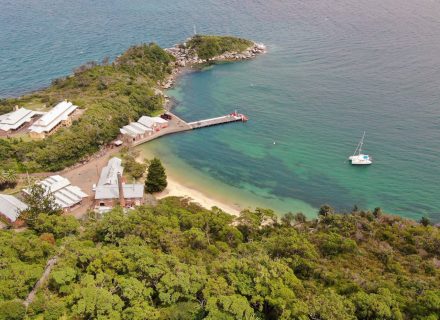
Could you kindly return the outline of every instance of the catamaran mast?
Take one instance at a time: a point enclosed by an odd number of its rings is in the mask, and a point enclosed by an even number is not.
[[[365,135],[365,130],[363,134],[363,135],[354,152],[353,155],[354,157],[357,154],[361,154],[362,150],[363,143]]]
[[[365,135],[365,131],[364,130],[362,138],[359,144],[359,154],[361,154],[362,150],[363,143]]]

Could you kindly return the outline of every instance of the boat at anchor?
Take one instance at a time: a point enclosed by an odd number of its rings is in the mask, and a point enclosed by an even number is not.
[[[350,160],[352,165],[368,165],[372,164],[372,159],[369,155],[365,154],[362,153],[362,148],[365,136],[365,130],[363,134],[363,135],[352,156],[349,157],[349,162]]]

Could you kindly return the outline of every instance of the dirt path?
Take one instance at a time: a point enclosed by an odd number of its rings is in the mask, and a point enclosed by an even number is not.
[[[72,212],[68,213],[78,218],[81,218],[93,204],[93,199],[94,193],[92,189],[94,184],[98,181],[101,170],[107,163],[110,158],[120,151],[121,147],[111,147],[105,149],[94,155],[93,155],[91,159],[60,171],[56,172],[48,172],[29,174],[29,176],[40,180],[52,175],[60,175],[68,179],[71,183],[71,184],[79,187],[90,196],[83,200],[81,206],[74,208]],[[20,175],[22,179],[27,179],[27,174]]]
[[[121,150],[118,148],[108,149],[108,150],[97,158],[92,159],[81,165],[73,168],[69,168],[57,173],[70,180],[71,184],[79,187],[90,196],[84,199],[80,207],[74,209],[70,214],[75,216],[77,218],[83,217],[87,210],[91,208],[93,204],[94,194],[92,185],[98,182],[100,173],[103,167],[107,165],[108,160]]]
[[[59,256],[55,256],[49,260],[48,261],[45,267],[45,269],[42,275],[38,281],[36,283],[24,302],[24,305],[27,307],[32,303],[35,297],[37,291],[47,279],[53,267],[56,263]]]

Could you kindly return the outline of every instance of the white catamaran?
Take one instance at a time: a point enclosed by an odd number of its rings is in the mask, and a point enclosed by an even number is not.
[[[362,153],[362,149],[363,143],[365,136],[365,130],[363,134],[363,135],[353,155],[349,157],[349,162],[350,160],[352,165],[368,165],[372,164],[372,159],[369,155],[363,154]]]

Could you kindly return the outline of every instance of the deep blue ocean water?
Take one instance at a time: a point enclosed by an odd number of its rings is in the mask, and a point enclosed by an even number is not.
[[[363,1],[332,0],[308,1],[219,1],[183,0],[179,1],[135,0],[131,1],[101,0],[92,1],[0,0],[0,97],[14,96],[46,86],[54,78],[71,73],[73,68],[89,60],[101,60],[105,55],[113,58],[132,44],[155,41],[166,48],[192,35],[194,24],[200,33],[237,35],[266,43],[269,53],[252,61],[221,65],[184,76],[177,87],[170,92],[179,102],[175,112],[189,121],[228,113],[237,108],[251,118],[247,124],[232,124],[169,137],[145,146],[164,156],[168,166],[200,173],[197,181],[222,190],[222,197],[240,204],[240,198],[253,199],[260,205],[268,205],[279,211],[313,211],[323,203],[329,203],[342,210],[348,210],[355,204],[362,208],[381,207],[390,212],[417,219],[424,215],[440,221],[440,146],[440,1],[381,0]],[[364,130],[367,134],[364,149],[376,160],[369,168],[350,167],[345,160],[352,153]],[[193,178],[189,172],[185,179]]]

